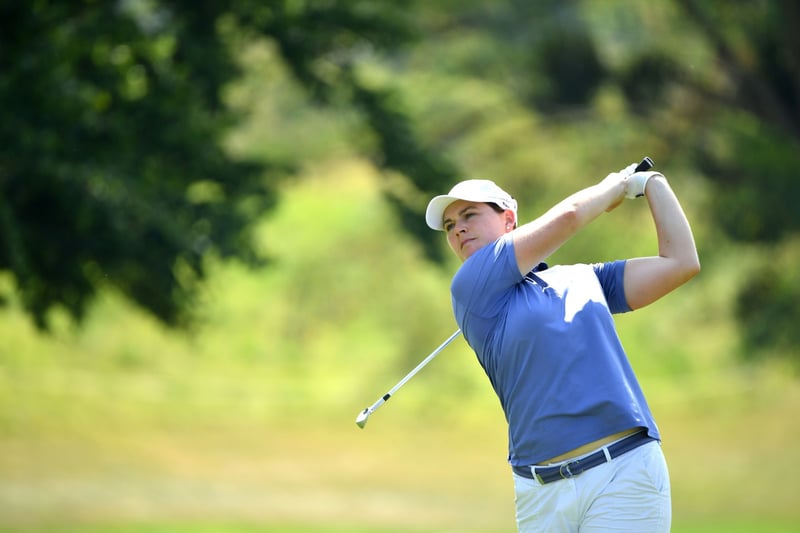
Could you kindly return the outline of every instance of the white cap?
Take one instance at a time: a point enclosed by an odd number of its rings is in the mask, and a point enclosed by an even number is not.
[[[452,188],[447,195],[440,195],[435,197],[429,202],[426,212],[426,221],[429,227],[435,230],[443,230],[443,214],[447,207],[452,203],[458,200],[462,200],[474,202],[486,202],[493,203],[505,210],[512,210],[516,221],[517,215],[517,202],[506,192],[490,180],[476,179],[471,179],[459,183]]]

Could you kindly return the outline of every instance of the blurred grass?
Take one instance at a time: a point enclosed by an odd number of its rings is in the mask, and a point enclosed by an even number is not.
[[[227,525],[197,525],[175,524],[160,525],[140,524],[135,524],[124,526],[109,526],[52,528],[40,529],[10,530],[0,529],[0,533],[309,533],[313,532],[326,533],[375,533],[375,529],[361,529],[357,527],[333,527],[321,529],[317,527],[287,526],[273,526],[269,527],[257,526]],[[384,529],[379,533],[401,533],[400,530]]]
[[[409,533],[409,529],[364,528],[359,526],[300,526],[296,525],[280,526],[211,525],[166,524],[131,524],[133,525],[112,526],[49,527],[41,528],[6,529],[0,528],[0,533]],[[722,520],[716,522],[690,525],[673,524],[672,533],[797,533],[798,525],[791,523],[773,523],[768,520],[745,522],[730,522]],[[413,529],[418,533],[443,533],[447,530]],[[507,530],[498,530],[490,533],[500,533]]]
[[[379,397],[454,329],[447,293],[450,272],[424,264],[416,247],[396,233],[368,165],[343,162],[312,170],[306,180],[285,190],[283,204],[261,229],[264,251],[277,257],[268,270],[253,273],[236,264],[216,265],[201,303],[198,328],[186,334],[167,330],[106,290],[80,330],[56,312],[53,335],[39,336],[13,300],[0,315],[0,531],[35,532],[321,532],[489,532],[514,531],[513,490],[506,455],[505,427],[501,411],[483,373],[463,341],[455,342],[376,414],[362,431],[353,422],[359,411]],[[721,250],[694,282],[652,307],[617,317],[620,332],[661,427],[672,478],[675,531],[789,531],[800,519],[795,499],[800,492],[800,423],[800,385],[791,370],[778,364],[744,365],[737,359],[735,327],[726,314],[742,255],[732,262]]]

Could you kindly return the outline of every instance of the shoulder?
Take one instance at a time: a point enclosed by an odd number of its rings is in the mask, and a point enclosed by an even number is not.
[[[512,239],[506,234],[493,243],[489,244],[478,250],[462,264],[454,276],[452,288],[456,289],[460,287],[471,291],[475,289],[475,284],[484,284],[497,282],[504,285],[511,283],[518,283],[522,277],[519,273],[516,264]]]
[[[504,306],[513,290],[523,279],[518,270],[510,239],[503,238],[477,251],[463,264],[454,277],[451,286],[451,294],[457,319],[460,323],[467,314],[485,317],[496,316]]]

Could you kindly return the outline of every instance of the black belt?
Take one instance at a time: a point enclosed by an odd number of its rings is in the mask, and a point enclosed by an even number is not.
[[[567,479],[578,475],[585,471],[605,463],[655,439],[648,436],[645,430],[626,437],[589,455],[579,459],[565,462],[555,466],[512,466],[514,473],[529,479],[537,479],[541,484],[546,484],[563,479]]]

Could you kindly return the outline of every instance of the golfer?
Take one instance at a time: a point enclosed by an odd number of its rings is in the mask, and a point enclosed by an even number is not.
[[[519,532],[668,532],[671,524],[670,482],[657,426],[615,330],[612,314],[630,311],[648,305],[688,281],[701,270],[691,228],[679,202],[662,173],[634,172],[634,164],[564,199],[534,221],[518,226],[516,200],[489,180],[468,180],[457,184],[448,194],[431,199],[425,217],[430,228],[446,231],[448,244],[463,263],[452,280],[452,301],[456,320],[498,395],[508,423],[509,458],[515,484],[516,516]],[[626,198],[645,197],[654,220],[658,241],[657,255],[603,263],[547,267],[543,261],[586,225],[619,205]],[[621,227],[616,238],[627,239],[626,227]]]

